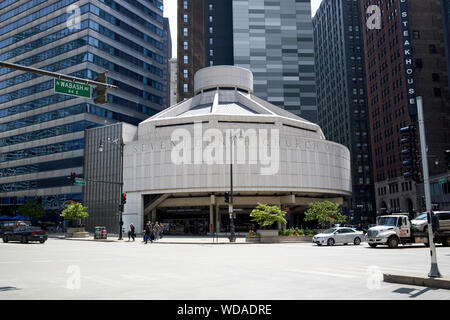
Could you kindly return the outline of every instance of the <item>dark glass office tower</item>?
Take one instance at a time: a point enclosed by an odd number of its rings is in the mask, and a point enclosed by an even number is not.
[[[317,122],[317,116],[313,36],[311,17],[311,5],[309,0],[302,1],[290,0],[273,1],[265,0],[178,0],[178,101],[193,97],[193,84],[195,72],[202,68],[217,65],[234,65],[250,69],[254,76],[255,95],[310,121]]]
[[[161,110],[164,105],[163,69],[166,62],[163,53],[163,1],[104,0],[76,1],[72,0],[26,0],[22,1],[0,1],[0,60],[90,79],[96,79],[97,74],[108,70],[108,82],[118,86],[119,90],[109,90],[107,105],[97,105],[90,99],[55,94],[51,78],[4,68],[0,69],[0,206],[2,213],[13,213],[17,206],[38,196],[47,210],[59,212],[65,200],[82,201],[82,186],[70,186],[68,178],[71,172],[76,172],[78,177],[83,175],[84,130],[109,123],[120,122],[136,124]]]
[[[177,47],[178,53],[178,85],[177,100],[180,101],[191,98],[194,93],[194,74],[199,70],[207,66],[220,65],[233,65],[233,40],[232,17],[232,0],[178,0],[178,43]]]
[[[447,61],[447,74],[450,75],[450,0],[441,0],[442,14],[443,23],[442,24],[444,28],[444,34],[445,46]],[[450,87],[450,77],[448,77],[449,83],[449,89]]]
[[[317,73],[317,91],[318,121],[327,139],[346,145],[351,153],[353,194],[347,206],[347,212],[355,223],[374,221],[375,215],[375,204],[372,172],[370,132],[367,99],[365,87],[365,76],[364,55],[362,35],[361,10],[359,1],[335,0],[324,0],[313,18],[315,57]]]

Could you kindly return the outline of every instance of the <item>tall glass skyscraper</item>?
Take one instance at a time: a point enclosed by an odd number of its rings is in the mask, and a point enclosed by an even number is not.
[[[309,0],[300,1],[292,0],[271,1],[267,0],[233,0],[233,12],[234,64],[251,70],[254,75],[254,85],[255,95],[310,121],[317,122],[316,87],[315,60],[314,55],[313,32],[311,17],[311,4]]]
[[[372,172],[372,159],[369,118],[365,77],[364,50],[363,44],[361,8],[359,1],[333,0],[323,0],[313,19],[314,38],[317,74],[317,91],[318,121],[327,139],[346,145],[350,149],[352,160],[352,196],[348,203],[345,207],[353,223],[366,223],[375,219],[375,199]]]
[[[179,72],[178,83],[178,102],[193,97],[194,73],[202,68],[219,65],[234,65],[246,68],[252,71],[254,76],[254,91],[255,95],[310,121],[317,122],[316,85],[313,37],[310,0],[282,0],[278,1],[260,0],[178,0],[178,68]]]
[[[81,177],[83,173],[84,130],[109,123],[120,122],[136,124],[163,109],[165,102],[163,71],[165,66],[163,36],[163,2],[156,0],[23,0],[0,1],[0,60],[94,80],[98,73],[108,70],[108,82],[120,88],[108,91],[108,104],[96,105],[91,99],[55,94],[51,78],[4,68],[0,69],[0,208],[3,213],[10,213],[16,206],[36,197],[40,198],[45,209],[59,211],[65,200],[82,200],[82,186],[70,186],[68,177],[72,171]]]

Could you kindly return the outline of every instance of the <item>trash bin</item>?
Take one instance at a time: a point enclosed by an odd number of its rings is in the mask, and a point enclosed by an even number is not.
[[[107,239],[107,232],[106,227],[96,226],[95,228],[94,239]]]

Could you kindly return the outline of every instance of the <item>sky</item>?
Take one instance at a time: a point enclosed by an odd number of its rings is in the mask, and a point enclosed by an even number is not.
[[[164,0],[164,17],[168,17],[169,19],[172,38],[172,55],[175,59],[177,56],[177,32],[176,34],[177,26],[177,0]],[[322,0],[311,0],[312,16],[314,16],[315,12],[319,7]]]

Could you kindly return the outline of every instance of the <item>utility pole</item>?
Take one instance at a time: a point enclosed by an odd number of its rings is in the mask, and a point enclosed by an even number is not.
[[[230,227],[230,242],[235,242],[236,239],[235,234],[234,216],[233,205],[233,138],[235,138],[231,132],[230,133],[230,198],[229,207]]]
[[[424,122],[423,111],[422,96],[417,97],[418,118],[418,122],[420,135],[420,139],[422,159],[422,164],[424,180],[424,184],[426,207],[427,212],[428,228],[428,236],[431,259],[431,268],[428,276],[434,278],[438,278],[442,277],[439,271],[437,261],[436,250],[434,242],[434,236],[432,228],[432,209],[431,200],[430,185],[428,167],[427,147],[426,140]]]

